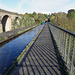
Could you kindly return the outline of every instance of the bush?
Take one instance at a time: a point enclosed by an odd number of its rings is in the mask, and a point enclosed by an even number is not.
[[[51,23],[52,23],[65,29],[74,33],[75,33],[75,11],[71,10],[73,11],[68,11],[68,14],[64,13],[65,12],[55,13],[51,14],[50,18],[49,18]]]

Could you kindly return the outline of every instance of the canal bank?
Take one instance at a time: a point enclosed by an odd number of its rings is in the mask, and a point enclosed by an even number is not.
[[[2,33],[0,33],[0,43],[1,45],[15,38],[28,31],[38,26],[39,25],[33,25],[35,26],[31,26],[25,27],[11,31],[6,32]]]
[[[38,35],[37,33],[38,33],[38,32],[43,26],[41,25],[34,28],[31,30],[23,34],[17,38],[4,45],[2,49],[0,49],[1,50],[5,49],[4,52],[1,53],[5,54],[6,51],[6,55],[3,55],[3,57],[1,56],[0,57],[5,58],[6,57],[5,61],[3,58],[2,62],[0,62],[0,64],[2,63],[3,65],[6,66],[6,67],[3,68],[6,71],[5,74],[2,75],[7,75],[16,64],[19,63],[21,59],[20,58],[23,57],[22,55],[24,55],[25,52],[27,53],[27,50],[29,48],[29,46],[31,46],[32,43],[32,44]],[[12,65],[10,66],[9,70],[8,67],[6,66],[6,64],[10,64],[10,63],[8,63],[8,60],[10,62],[13,59],[12,56],[15,56],[15,61],[12,63]],[[23,46],[24,45],[24,47],[21,49],[20,46]],[[14,45],[15,49],[14,48],[12,48],[12,45]],[[34,38],[34,35],[36,35],[35,38]],[[28,40],[28,43],[26,43],[27,41],[26,40]],[[11,47],[9,51],[9,47]],[[27,36],[26,39],[25,36]],[[24,41],[21,41],[23,39]],[[20,45],[17,45],[17,44],[20,44]],[[3,69],[1,68],[0,70]],[[27,36],[27,34],[29,35]],[[8,48],[6,49],[6,47]],[[11,49],[13,50],[11,51]],[[17,52],[19,52],[18,54]],[[10,55],[9,53],[11,53]],[[17,55],[15,56],[15,54]],[[24,43],[21,43],[24,42]],[[10,43],[13,43],[13,44]],[[30,35],[32,35],[30,36]],[[15,43],[17,43],[15,44]],[[24,49],[22,50],[22,49]],[[14,52],[14,51],[16,51]],[[6,56],[4,57],[4,56]],[[33,34],[34,33],[34,34]],[[37,35],[36,34],[37,34]],[[23,38],[24,37],[24,38]],[[33,38],[34,38],[34,39]],[[18,40],[17,39],[18,39]],[[29,39],[30,39],[30,40]],[[16,40],[17,40],[17,41]],[[32,40],[32,41],[31,41]],[[16,41],[16,42],[15,42]],[[9,44],[9,45],[8,45]],[[21,45],[22,44],[22,45]],[[18,46],[18,47],[17,47]],[[2,54],[1,54],[2,55]],[[19,56],[18,55],[19,55]],[[1,60],[1,59],[0,59]],[[1,65],[0,65],[1,66]],[[8,70],[7,69],[8,69]],[[6,70],[7,70],[7,71]],[[3,73],[3,72],[2,73]]]

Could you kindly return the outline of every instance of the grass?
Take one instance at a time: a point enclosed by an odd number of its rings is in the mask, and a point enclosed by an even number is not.
[[[5,41],[8,37],[4,37]]]
[[[2,40],[1,36],[0,38],[0,42]]]
[[[18,34],[20,34],[33,28],[37,26],[33,26],[33,27],[28,28],[24,30],[18,32]]]

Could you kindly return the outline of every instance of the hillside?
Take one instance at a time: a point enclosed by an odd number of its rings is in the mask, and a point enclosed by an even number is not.
[[[61,12],[57,13],[52,13],[50,17],[49,18],[51,23],[61,27],[65,29],[74,33],[75,33],[75,10],[74,9],[70,9],[69,11],[68,9],[68,13]]]
[[[38,24],[39,25],[44,21],[47,19],[47,15],[46,14],[38,13],[38,14],[35,12],[31,13],[33,14],[29,13],[25,13],[25,14],[20,17],[22,18],[17,18],[17,22],[15,19],[12,23],[12,30],[22,27],[25,27]]]

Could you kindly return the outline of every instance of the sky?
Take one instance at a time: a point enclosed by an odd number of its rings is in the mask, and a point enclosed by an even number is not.
[[[56,13],[59,12],[63,12],[68,13],[66,12],[70,9],[75,9],[75,0],[0,0],[0,9],[8,10],[9,11],[16,12],[20,14],[29,13],[35,12],[38,13],[43,13],[48,14],[51,13],[49,14],[56,12]]]

